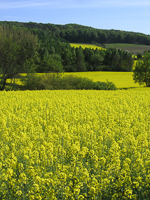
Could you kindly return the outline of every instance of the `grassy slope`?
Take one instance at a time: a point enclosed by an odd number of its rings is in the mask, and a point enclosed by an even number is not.
[[[142,53],[146,50],[150,50],[150,46],[146,45],[142,45],[132,44],[116,43],[109,43],[111,44],[106,44],[106,47],[109,48],[117,48],[118,50],[118,48],[122,50],[128,50],[129,52],[133,52],[133,54],[136,54],[138,52],[142,52]]]
[[[139,52],[143,53],[146,50],[150,50],[150,46],[146,45],[129,44],[122,43],[109,43],[111,44],[106,44],[106,47],[109,48],[115,48],[123,50],[129,50],[127,51],[131,52],[136,55],[138,51]],[[101,50],[101,49],[105,50],[105,49],[99,46],[91,44],[74,43],[71,43],[69,44],[73,47],[79,47],[81,46],[83,48],[91,48],[95,49],[97,48]]]

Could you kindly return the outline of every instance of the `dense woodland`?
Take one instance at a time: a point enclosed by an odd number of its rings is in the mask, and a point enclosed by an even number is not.
[[[34,29],[39,35],[39,29],[41,32],[43,31],[50,34],[52,36],[54,36],[58,38],[62,38],[69,42],[86,43],[122,43],[141,44],[150,45],[150,35],[146,35],[141,33],[131,32],[116,30],[109,30],[97,29],[90,27],[80,25],[76,24],[56,25],[52,24],[45,24],[32,22],[26,23],[19,22],[15,22],[1,21],[0,24],[3,25],[10,25],[17,26],[26,27],[30,29]]]
[[[75,24],[59,25],[49,24],[35,23],[31,22],[27,23],[15,22],[1,21],[0,25],[5,26],[13,26],[19,29],[20,28],[27,29],[38,36],[39,42],[40,42],[39,55],[36,72],[46,72],[53,71],[57,72],[64,71],[70,72],[81,71],[132,71],[133,61],[132,54],[129,52],[115,49],[97,50],[86,48],[84,49],[71,47],[69,43],[71,42],[84,43],[93,43],[98,45],[102,45],[105,43],[122,43],[143,44],[150,45],[150,36],[140,33],[127,32],[123,31],[115,30],[102,30]]]

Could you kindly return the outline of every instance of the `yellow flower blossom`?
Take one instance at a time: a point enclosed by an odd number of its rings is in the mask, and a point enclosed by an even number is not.
[[[11,199],[25,199],[38,200],[49,199],[53,200],[62,199],[92,199],[121,199],[149,199],[150,175],[150,114],[150,94],[148,89],[142,90],[134,89],[136,90],[100,91],[56,91],[24,91],[1,92],[0,105],[0,182],[0,195],[4,200],[8,197]]]

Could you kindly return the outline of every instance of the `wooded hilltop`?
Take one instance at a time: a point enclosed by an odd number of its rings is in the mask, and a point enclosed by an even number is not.
[[[70,43],[86,43],[100,45],[102,46],[106,43],[120,43],[141,44],[150,45],[150,35],[146,35],[141,33],[129,32],[117,30],[109,30],[97,29],[90,27],[74,24],[59,25],[30,22],[28,23],[8,21],[0,21],[0,26],[7,26],[14,27],[17,29],[21,28],[26,29],[30,31],[34,34],[38,36],[39,41],[40,45],[39,52],[39,57],[37,65],[36,72],[48,72],[52,71],[59,72],[64,71],[68,72],[83,71],[132,71],[133,63],[133,57],[130,52],[117,49],[110,48],[105,50],[101,50],[88,48],[83,49],[82,47],[77,48],[71,47]],[[55,63],[55,68],[53,67]]]

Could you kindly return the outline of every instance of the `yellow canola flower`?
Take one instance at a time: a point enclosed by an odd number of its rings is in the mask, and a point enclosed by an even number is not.
[[[17,197],[18,196],[21,196],[22,195],[22,191],[20,190],[16,192]]]
[[[21,173],[19,177],[19,180],[17,180],[21,183],[27,184],[26,183],[27,178],[25,173]]]
[[[91,197],[94,197],[96,192],[96,191],[94,187],[90,187],[90,189],[89,193]]]
[[[9,196],[12,199],[50,199],[54,200],[61,199],[101,199],[102,195],[104,199],[149,199],[150,171],[150,119],[149,115],[150,111],[150,94],[148,89],[142,90],[136,89],[134,90],[106,91],[24,91],[1,92],[0,105],[0,181],[0,196],[4,199]]]
[[[8,168],[6,172],[6,174],[9,178],[10,177],[12,176],[14,172],[13,173],[13,169],[9,168]]]

